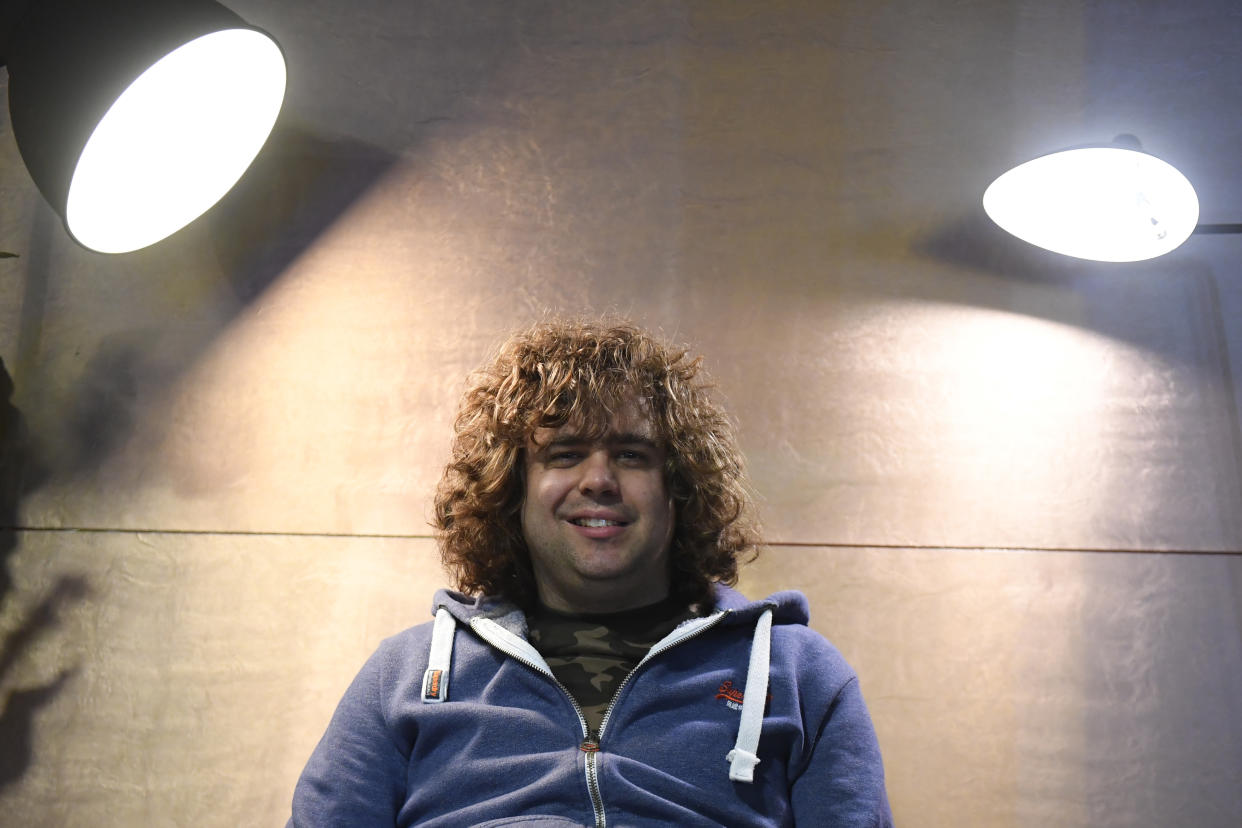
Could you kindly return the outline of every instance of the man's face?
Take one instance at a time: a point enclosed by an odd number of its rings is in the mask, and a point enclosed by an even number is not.
[[[635,403],[614,415],[607,433],[597,439],[588,439],[573,422],[558,429],[538,429],[527,442],[525,456],[525,495],[522,510],[522,526],[541,600],[550,608],[566,612],[614,612],[654,603],[667,596],[669,585],[668,555],[674,528],[674,506],[664,478],[665,450],[661,447],[649,415]]]

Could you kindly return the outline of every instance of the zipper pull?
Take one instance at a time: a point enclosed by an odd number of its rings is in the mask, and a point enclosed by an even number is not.
[[[592,739],[586,739],[580,744],[579,749],[584,752],[589,753],[594,753],[600,750],[598,742]]]

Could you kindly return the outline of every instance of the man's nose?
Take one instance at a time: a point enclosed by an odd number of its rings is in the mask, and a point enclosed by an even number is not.
[[[579,483],[580,490],[585,494],[589,494],[597,497],[606,494],[616,494],[619,489],[611,457],[608,451],[604,450],[591,451],[582,465],[582,476]]]

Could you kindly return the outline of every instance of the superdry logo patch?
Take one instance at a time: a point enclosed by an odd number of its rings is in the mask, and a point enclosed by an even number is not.
[[[735,688],[732,680],[725,680],[718,689],[715,698],[719,700],[724,700],[726,705],[730,708],[736,710],[741,710],[744,697],[743,692]]]
[[[744,699],[744,694],[742,690],[737,689],[732,680],[725,680],[719,687],[714,698],[721,700],[731,709],[741,711]],[[765,715],[773,698],[771,693],[768,693],[765,700]]]

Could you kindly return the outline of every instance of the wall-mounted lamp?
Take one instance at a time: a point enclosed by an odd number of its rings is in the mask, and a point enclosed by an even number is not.
[[[150,245],[180,229],[215,204],[243,174],[269,136],[285,96],[286,68],[281,49],[271,38],[213,0],[18,0],[0,5],[0,44],[9,73],[9,102],[13,132],[21,155],[38,188],[61,216],[70,235],[87,248],[106,253],[128,252]]]
[[[1098,261],[1125,262],[1144,260],[1162,255],[1178,247],[1194,232],[1237,232],[1237,225],[1198,225],[1199,205],[1194,189],[1185,176],[1168,163],[1142,151],[1136,137],[1125,135],[1117,137],[1112,144],[1078,147],[1042,156],[1013,168],[996,179],[983,194],[983,208],[998,226],[1031,244],[1069,256]]]

